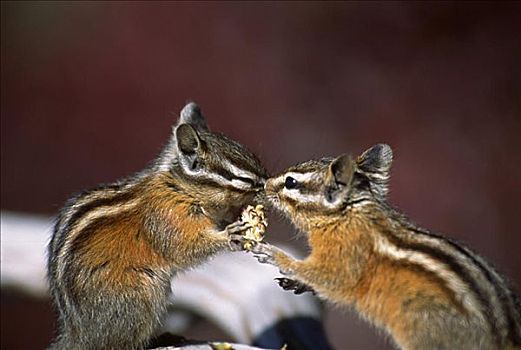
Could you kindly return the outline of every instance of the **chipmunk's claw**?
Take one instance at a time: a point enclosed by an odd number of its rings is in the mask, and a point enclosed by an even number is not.
[[[283,277],[279,277],[281,278],[275,278],[275,279],[281,288],[288,291],[293,291],[294,294],[298,295],[302,294],[306,292],[310,292],[314,295],[316,295],[316,292],[310,287],[298,281],[291,279]]]
[[[275,261],[274,260],[271,256],[256,254],[254,254],[254,256],[257,260],[259,263],[266,264],[275,265]]]

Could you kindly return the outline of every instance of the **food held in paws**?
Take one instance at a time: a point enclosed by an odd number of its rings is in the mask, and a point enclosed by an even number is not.
[[[243,248],[249,252],[255,244],[261,242],[264,237],[264,233],[267,227],[267,221],[265,217],[264,208],[261,204],[254,207],[250,205],[241,213],[241,220],[247,224],[252,225],[248,229],[244,231],[244,239]]]

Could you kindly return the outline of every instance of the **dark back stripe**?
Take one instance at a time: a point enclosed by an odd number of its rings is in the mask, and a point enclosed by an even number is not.
[[[110,203],[117,195],[115,192],[112,197],[106,198],[102,198],[94,199],[84,204],[80,207],[76,209],[69,219],[63,225],[63,229],[62,231],[66,232],[70,230],[83,215],[93,209],[99,206],[106,205],[105,203]],[[67,204],[64,209],[64,213],[67,213],[76,203],[84,198],[89,195],[93,194],[97,192],[103,193],[105,191],[110,190],[115,191],[121,188],[121,186],[116,184],[105,186],[97,187],[93,189],[89,190],[83,192],[77,196],[73,197]]]
[[[406,242],[396,236],[392,232],[386,231],[382,231],[389,240],[398,247],[402,249],[420,252],[441,263],[449,266],[450,270],[456,274],[463,282],[469,286],[471,291],[474,293],[480,304],[481,308],[486,320],[490,324],[491,333],[497,338],[496,340],[499,344],[499,329],[497,324],[495,321],[495,316],[493,311],[493,307],[487,297],[486,293],[477,281],[475,281],[465,268],[463,264],[461,264],[451,256],[440,250],[423,244]]]
[[[519,328],[512,313],[516,312],[514,307],[514,302],[509,294],[501,285],[504,285],[504,281],[494,276],[490,270],[492,267],[485,265],[470,252],[451,239],[416,228],[412,227],[410,229],[416,233],[442,240],[453,248],[459,253],[471,260],[473,264],[479,268],[493,288],[500,302],[503,314],[506,315],[508,327],[508,338],[515,344],[521,344],[521,336],[518,332]]]
[[[409,261],[398,260],[390,258],[384,258],[390,263],[395,265],[404,267],[407,269],[418,271],[432,281],[441,288],[446,295],[450,298],[452,304],[455,305],[460,312],[466,312],[466,311],[462,302],[458,300],[456,294],[451,288],[446,285],[445,280],[434,272],[426,268],[421,264]]]
[[[59,231],[55,232],[55,236],[61,235],[54,249],[54,255],[58,255],[63,248],[67,239],[65,236],[82,218],[92,210],[104,206],[110,206],[119,204],[129,200],[135,195],[135,191],[126,191],[128,192],[119,193],[107,198],[98,198],[88,202],[76,209],[67,222],[64,223]],[[75,198],[69,204],[64,210],[65,212],[71,208],[76,202],[84,197],[97,191],[101,192],[107,188],[112,189],[120,188],[120,186],[112,185],[114,186],[100,188],[86,192]]]
[[[82,257],[83,248],[89,246],[89,242],[94,238],[97,231],[101,228],[112,225],[122,220],[130,214],[126,212],[107,217],[100,217],[94,220],[85,227],[79,234],[74,237],[70,243],[70,249],[63,262],[63,282],[66,290],[80,292],[82,291],[77,290],[78,284],[75,280],[79,278],[88,277],[84,274],[89,274],[92,268],[104,267],[111,263],[111,261],[106,261],[100,266],[93,267],[85,265],[85,261]],[[77,295],[71,295],[73,300],[77,300]]]

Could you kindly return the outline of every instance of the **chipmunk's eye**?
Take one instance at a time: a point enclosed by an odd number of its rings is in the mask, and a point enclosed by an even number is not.
[[[298,181],[292,177],[291,176],[287,176],[285,180],[284,187],[287,189],[294,189],[298,187],[299,185]]]

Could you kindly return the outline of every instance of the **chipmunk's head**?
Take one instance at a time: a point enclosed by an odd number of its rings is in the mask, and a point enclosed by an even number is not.
[[[305,230],[312,226],[343,216],[346,209],[384,201],[387,193],[387,186],[392,158],[392,150],[387,144],[376,144],[354,160],[349,155],[342,155],[336,158],[325,158],[315,161],[308,161],[292,167],[286,170],[279,175],[268,180],[265,185],[265,191],[268,198],[275,206],[286,213],[298,227]]]
[[[174,125],[171,138],[159,160],[159,167],[160,171],[166,172],[176,179],[175,185],[186,194],[190,195],[201,208],[205,214],[223,223],[232,222],[238,217],[242,208],[260,198],[268,174],[257,157],[242,145],[220,134],[211,132],[201,111],[197,104],[190,102],[182,109],[178,122]]]

